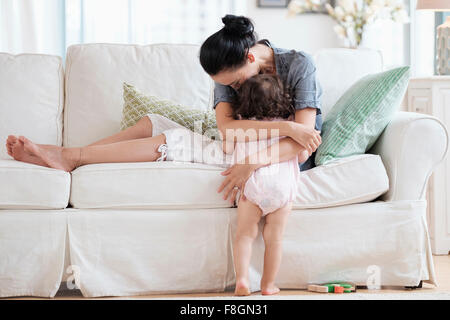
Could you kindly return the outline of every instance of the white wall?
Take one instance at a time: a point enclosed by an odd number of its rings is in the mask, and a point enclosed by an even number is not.
[[[333,29],[334,22],[328,15],[320,14],[307,14],[297,15],[291,18],[286,17],[287,13],[287,8],[257,8],[257,0],[247,0],[247,16],[251,18],[255,24],[255,30],[258,34],[260,39],[267,38],[276,46],[282,48],[300,50],[313,54],[322,48],[335,47],[342,46]]]

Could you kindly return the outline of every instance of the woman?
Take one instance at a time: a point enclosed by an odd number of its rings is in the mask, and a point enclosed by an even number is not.
[[[322,117],[320,107],[321,88],[316,78],[314,62],[310,56],[303,52],[298,52],[274,47],[266,38],[257,42],[253,24],[249,18],[241,16],[226,15],[222,20],[225,25],[222,29],[209,37],[202,45],[200,53],[200,61],[204,69],[215,82],[214,99],[214,106],[216,113],[217,126],[225,138],[228,129],[235,133],[237,129],[255,129],[257,133],[269,133],[273,129],[278,129],[278,136],[288,136],[283,139],[275,146],[279,151],[276,158],[269,160],[273,162],[281,162],[291,159],[306,149],[310,157],[305,162],[300,164],[301,172],[314,167],[314,153],[321,142],[320,132],[322,125]],[[238,88],[247,79],[259,73],[269,73],[278,74],[286,87],[290,88],[290,93],[296,110],[295,117],[295,122],[285,121],[280,122],[248,120],[234,120],[231,115],[231,104]],[[237,193],[256,169],[267,164],[262,163],[252,164],[247,161],[243,164],[236,164],[222,173],[227,176],[217,192],[224,190],[224,200],[230,195],[233,202]],[[269,147],[259,158],[271,153]]]
[[[226,138],[227,129],[255,129],[258,134],[260,128],[268,130],[269,136],[271,129],[279,129],[279,136],[288,136],[279,142],[279,157],[269,161],[278,162],[289,160],[306,149],[310,157],[321,142],[319,131],[322,124],[319,99],[321,94],[320,87],[315,78],[315,68],[311,58],[304,53],[274,48],[268,40],[257,41],[252,22],[247,17],[228,15],[222,19],[225,25],[222,29],[212,35],[202,44],[200,52],[200,61],[204,69],[217,84],[214,91],[217,126]],[[155,134],[155,127],[149,117],[143,117],[134,126],[84,147],[68,148],[49,145],[36,144],[22,136],[18,137],[13,135],[8,136],[6,144],[8,154],[16,160],[63,170],[69,172],[82,165],[98,163],[117,162],[140,162],[155,161],[163,156],[161,146],[167,143],[164,134]],[[292,94],[296,109],[295,121],[269,122],[250,120],[234,120],[230,115],[230,101],[243,81],[258,73],[278,73],[285,85],[292,88]],[[245,183],[254,170],[268,163],[247,163],[237,164],[222,173],[227,176],[217,192],[224,190],[224,199],[231,195],[231,202],[235,199],[238,191]],[[300,166],[300,170],[305,170],[313,166],[313,156]]]

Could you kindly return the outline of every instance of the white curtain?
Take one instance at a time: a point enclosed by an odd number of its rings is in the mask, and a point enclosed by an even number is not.
[[[0,51],[17,54],[22,52],[35,53],[44,53],[49,54],[62,55],[65,49],[62,41],[64,32],[63,7],[64,1],[58,0],[0,0]]]
[[[40,53],[53,54],[65,57],[65,49],[71,44],[96,42],[105,43],[124,43],[141,44],[164,43],[187,43],[200,44],[211,34],[219,30],[223,25],[220,18],[227,14],[246,15],[246,1],[242,0],[88,0],[0,0],[0,51],[12,53]]]
[[[190,43],[201,44],[208,36],[222,27],[221,17],[228,13],[237,14],[245,14],[246,1],[238,0],[167,0],[163,1],[153,0],[66,0],[67,44],[89,42],[106,42],[143,44],[156,43]]]

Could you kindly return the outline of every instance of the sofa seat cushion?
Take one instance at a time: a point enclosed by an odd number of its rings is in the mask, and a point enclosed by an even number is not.
[[[69,173],[64,171],[22,162],[10,159],[12,160],[0,160],[0,209],[62,209],[67,207],[70,193],[70,183],[71,177]]]
[[[220,173],[225,169],[213,166],[195,163],[166,162],[111,163],[106,163],[81,166],[72,172],[72,189],[69,203],[75,208],[124,208],[157,209],[222,208],[231,207],[230,202],[222,199],[223,193],[219,194],[217,190],[224,178]],[[387,175],[380,156],[371,154],[366,154],[346,158],[302,172],[299,179],[298,194],[293,209],[328,207],[369,201],[373,200],[388,190],[389,186]]]
[[[373,154],[363,154],[361,155],[356,155],[332,161],[324,165],[318,166],[306,171],[302,171],[299,178],[298,187],[298,193],[293,205],[293,209],[321,208],[367,202],[375,199],[389,190],[389,179],[380,156]]]
[[[81,166],[72,172],[72,190],[70,200],[71,205],[75,208],[136,208],[173,209],[180,208],[184,209],[193,208],[224,208],[232,206],[230,202],[222,199],[222,194],[216,192],[224,178],[220,173],[225,168],[195,163],[185,163],[166,161],[161,162],[111,163],[104,163]]]

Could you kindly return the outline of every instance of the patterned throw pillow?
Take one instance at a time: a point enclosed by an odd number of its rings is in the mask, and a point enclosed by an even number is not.
[[[316,151],[315,160],[316,166],[322,165],[335,159],[342,158],[357,154],[364,154],[376,141],[390,121],[400,104],[406,91],[409,80],[409,67],[405,66],[378,73],[365,76],[358,81],[347,90],[332,108],[324,121],[321,132],[322,143]]]
[[[217,128],[216,119],[214,110],[205,111],[188,107],[150,95],[145,95],[139,91],[133,86],[124,82],[123,85],[123,96],[124,100],[123,115],[121,123],[121,131],[133,125],[144,116],[149,113],[161,115],[193,131],[197,127],[201,126],[201,133],[213,139],[219,137],[219,132]]]

